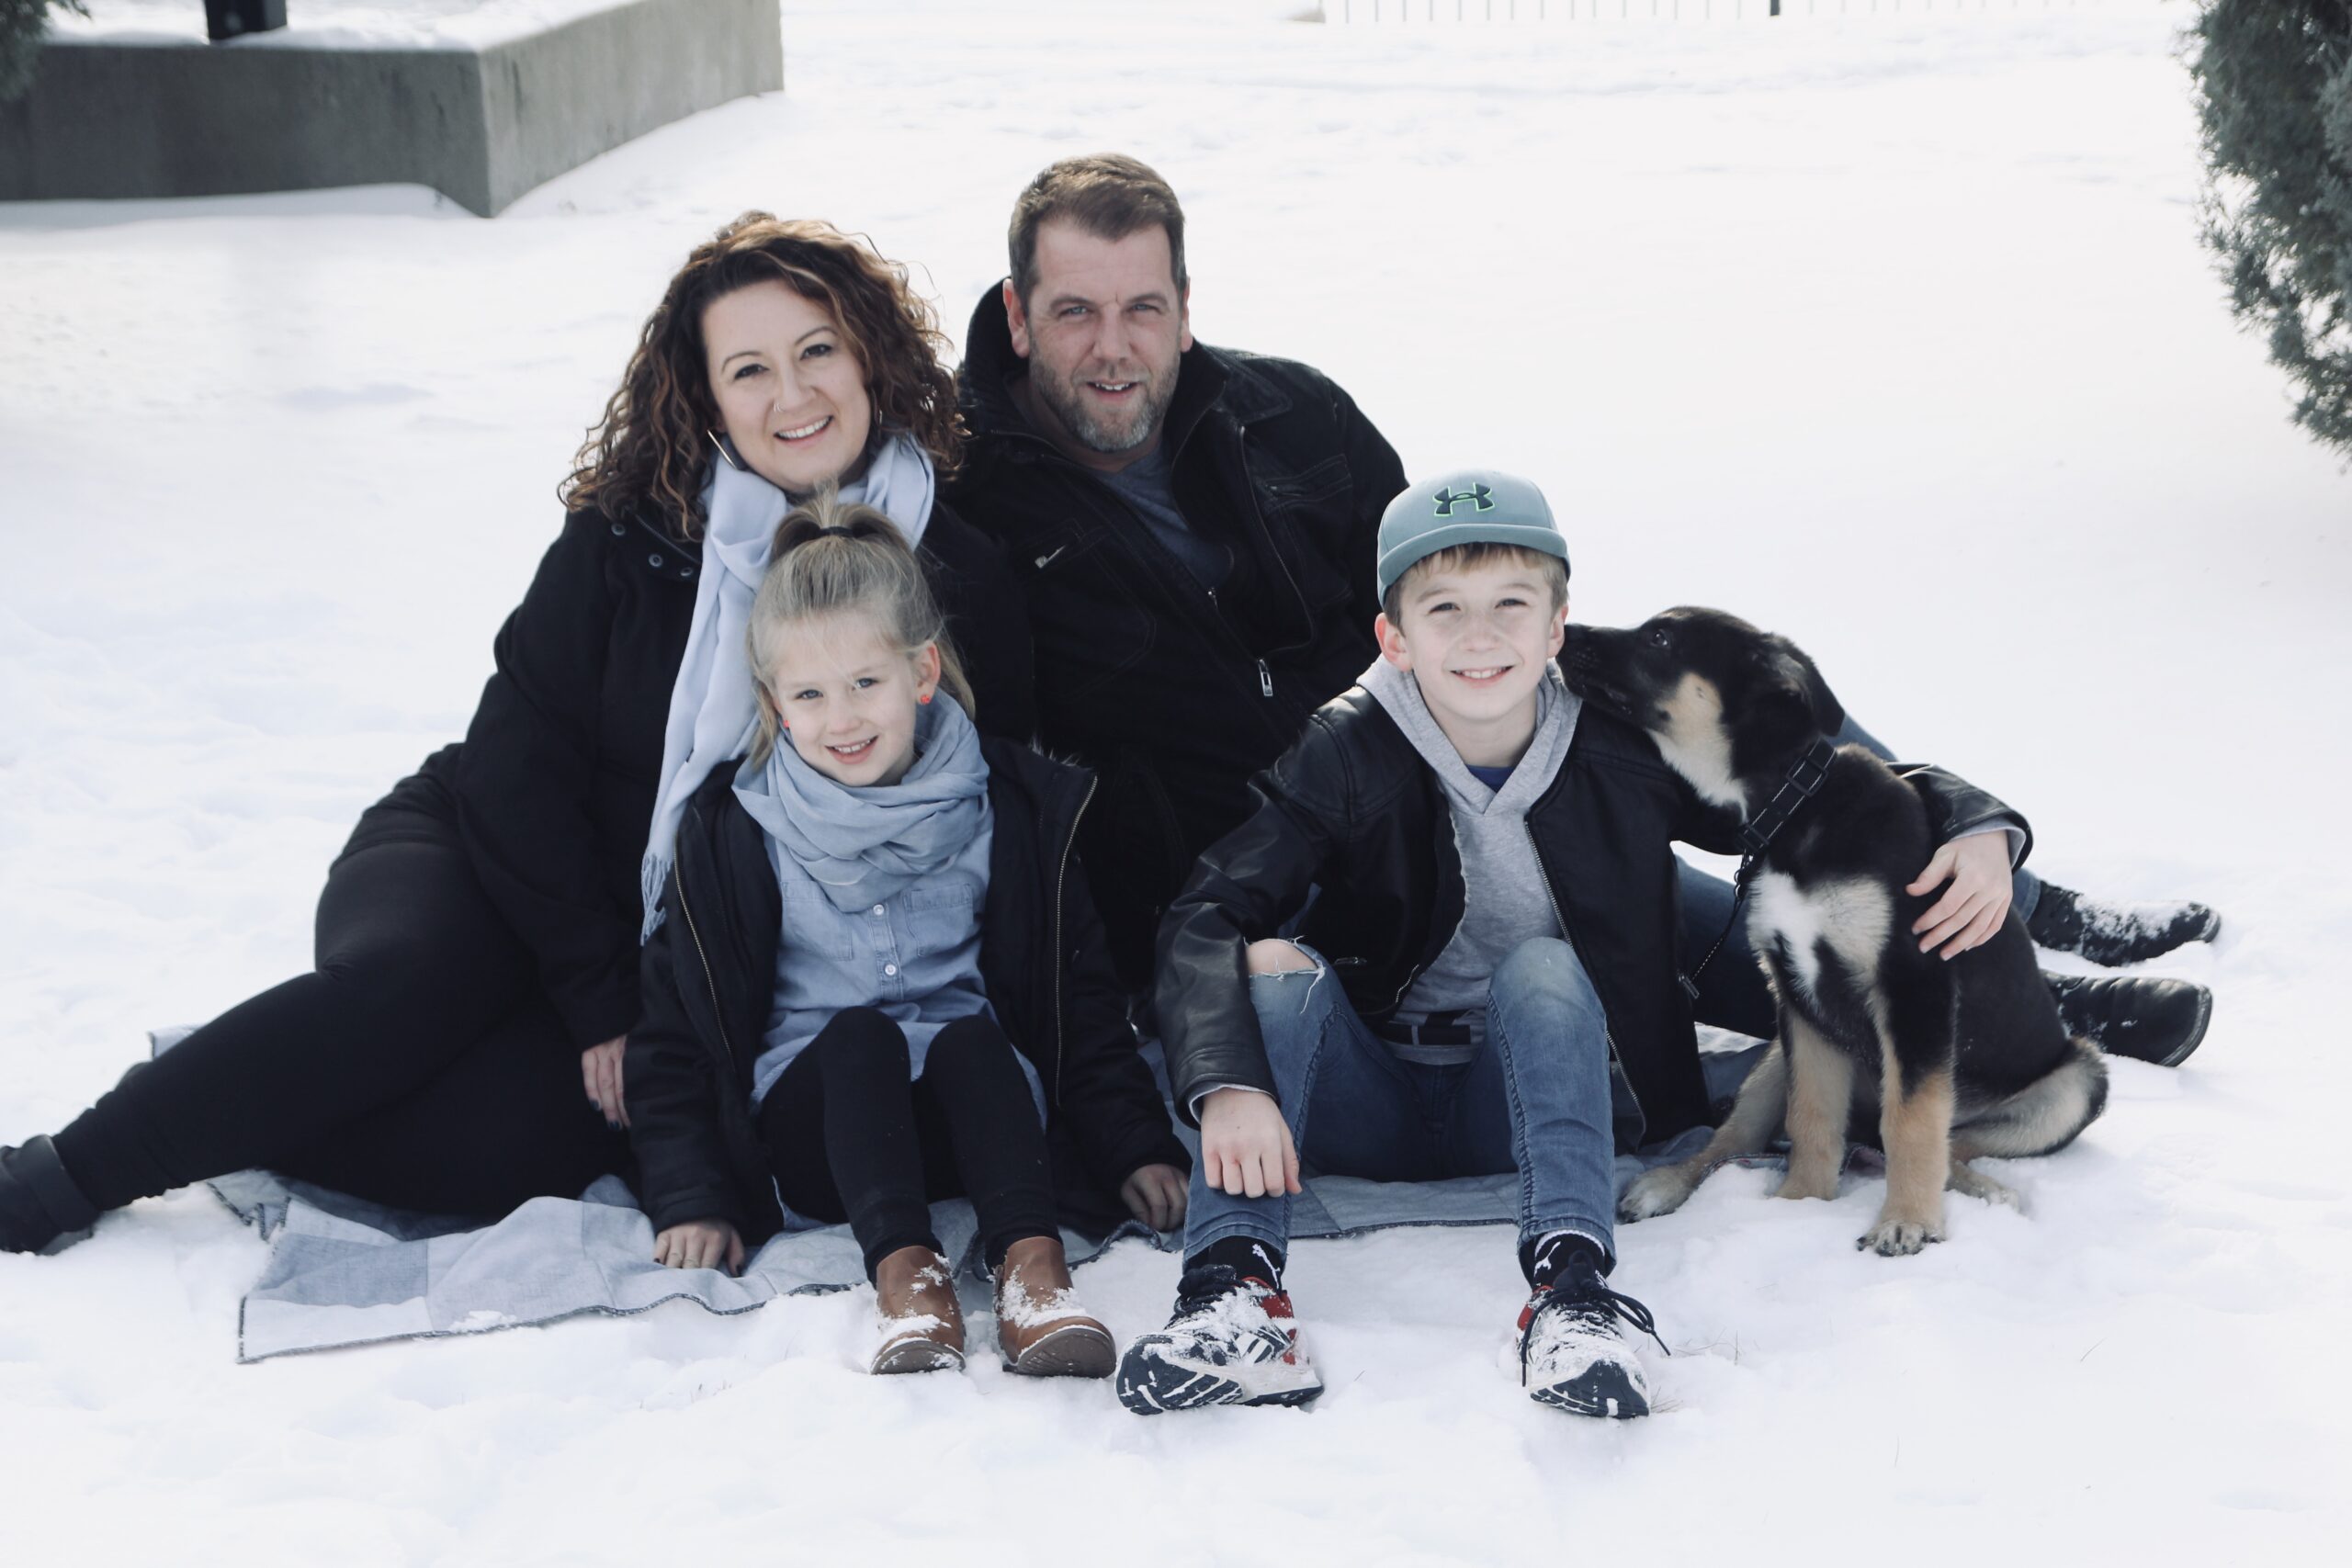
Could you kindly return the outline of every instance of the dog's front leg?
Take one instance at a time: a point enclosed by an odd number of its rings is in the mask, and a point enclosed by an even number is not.
[[[1616,1207],[1619,1220],[1631,1223],[1673,1212],[1685,1202],[1705,1177],[1721,1164],[1763,1150],[1781,1125],[1787,1099],[1786,1053],[1776,1041],[1743,1081],[1730,1115],[1701,1151],[1688,1159],[1645,1172],[1630,1184]]]
[[[1875,1224],[1857,1241],[1857,1246],[1887,1256],[1909,1255],[1943,1237],[1943,1194],[1950,1178],[1954,1084],[1949,1062],[1913,1077],[1906,1077],[1890,1042],[1883,1050],[1881,1132],[1888,1170],[1886,1196]]]
[[[2022,1211],[2025,1204],[2018,1192],[1967,1163],[1964,1136],[1955,1139],[1951,1155],[1947,1190],[1990,1203]]]
[[[1847,1148],[1846,1130],[1852,1089],[1853,1062],[1795,1009],[1782,1008],[1781,1032],[1791,1077],[1786,1123],[1792,1145],[1787,1173],[1775,1196],[1791,1199],[1835,1199]]]

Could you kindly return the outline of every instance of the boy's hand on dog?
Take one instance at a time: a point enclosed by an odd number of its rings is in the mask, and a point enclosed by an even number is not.
[[[1151,1164],[1136,1168],[1121,1186],[1121,1197],[1135,1218],[1152,1226],[1156,1231],[1170,1232],[1182,1227],[1187,1208],[1188,1190],[1185,1174],[1167,1164]]]
[[[1947,961],[1987,941],[2004,922],[2012,898],[2008,833],[1996,830],[1947,841],[1936,852],[1919,877],[1905,891],[1920,897],[1949,882],[1944,895],[1912,925],[1922,952],[1935,952]]]
[[[656,1236],[653,1255],[657,1262],[676,1269],[723,1268],[729,1274],[739,1274],[745,1259],[744,1244],[732,1225],[721,1220],[692,1222],[666,1228]]]
[[[1289,1130],[1274,1097],[1256,1090],[1230,1088],[1213,1090],[1204,1100],[1201,1112],[1201,1153],[1206,1182],[1232,1196],[1261,1197],[1272,1194],[1301,1192],[1298,1160]]]

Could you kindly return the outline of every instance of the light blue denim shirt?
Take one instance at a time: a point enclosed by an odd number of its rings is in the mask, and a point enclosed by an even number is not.
[[[907,1035],[912,1074],[920,1077],[931,1043],[949,1021],[990,1010],[979,976],[979,912],[985,905],[993,824],[984,812],[980,826],[949,864],[876,903],[847,913],[835,908],[821,886],[771,838],[766,841],[783,897],[783,919],[775,974],[775,1004],[753,1073],[754,1104],[763,1100],[787,1066],[835,1014],[853,1006],[873,1006],[898,1023]],[[1043,1117],[1043,1087],[1030,1063],[1016,1053],[1034,1098]]]

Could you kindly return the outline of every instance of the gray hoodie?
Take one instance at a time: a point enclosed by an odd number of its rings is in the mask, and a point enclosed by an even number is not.
[[[1526,821],[1527,809],[1550,788],[1567,752],[1581,709],[1581,700],[1567,689],[1555,666],[1548,665],[1537,690],[1537,725],[1527,750],[1499,792],[1476,778],[1430,712],[1415,678],[1382,659],[1363,673],[1359,682],[1391,716],[1442,784],[1447,799],[1464,879],[1464,916],[1444,950],[1404,995],[1394,1021],[1399,1026],[1419,1026],[1435,1014],[1459,1012],[1472,1042],[1463,1045],[1391,1044],[1397,1055],[1408,1061],[1442,1064],[1464,1062],[1476,1055],[1485,1037],[1486,1008],[1492,974],[1517,946],[1532,938],[1564,936]]]

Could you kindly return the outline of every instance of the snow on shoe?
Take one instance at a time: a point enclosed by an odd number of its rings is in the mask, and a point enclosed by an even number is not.
[[[1111,1374],[1117,1348],[1107,1328],[1087,1312],[1073,1290],[1061,1244],[1057,1238],[1027,1238],[1011,1246],[999,1273],[996,1306],[1000,1348],[1007,1369],[1021,1375],[1102,1378]]]
[[[1621,1325],[1628,1323],[1655,1337],[1653,1315],[1640,1303],[1609,1289],[1596,1273],[1585,1271],[1532,1293],[1519,1318],[1521,1378],[1531,1397],[1540,1403],[1588,1416],[1620,1418],[1646,1416],[1650,1410],[1645,1377]]]
[[[2075,953],[2098,964],[2112,967],[2145,962],[2192,942],[2214,942],[2220,934],[2221,918],[2211,907],[2194,901],[2106,906],[2066,888],[2045,883],[2027,927],[2036,943],[2047,949]]]
[[[961,1369],[964,1363],[964,1326],[947,1260],[924,1247],[904,1247],[880,1260],[875,1274],[880,1341],[870,1361],[870,1371],[877,1375]]]
[[[1175,1312],[1164,1330],[1142,1336],[1130,1346],[1119,1366],[1116,1385],[1119,1400],[1128,1410],[1146,1415],[1218,1404],[1299,1404],[1313,1400],[1324,1387],[1298,1338],[1289,1297],[1259,1279],[1241,1277],[1230,1269],[1212,1268],[1189,1271],[1181,1281]]]

